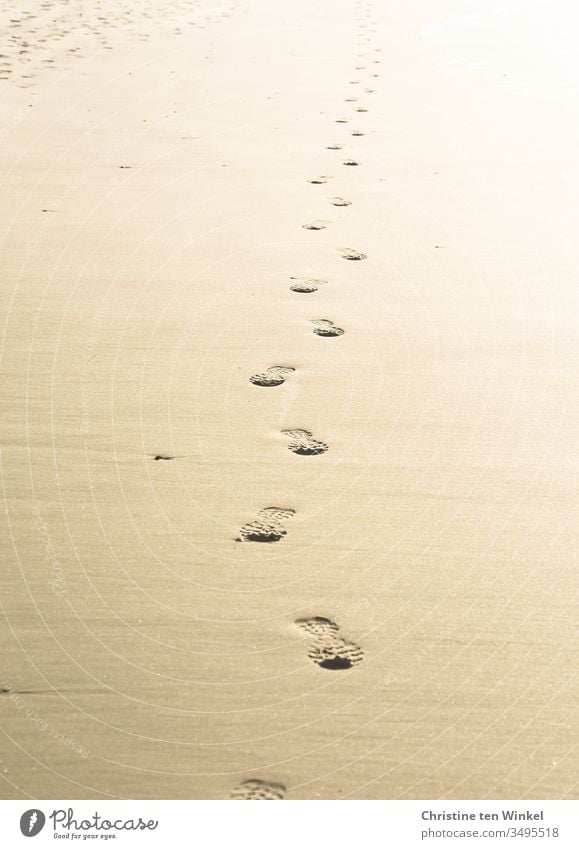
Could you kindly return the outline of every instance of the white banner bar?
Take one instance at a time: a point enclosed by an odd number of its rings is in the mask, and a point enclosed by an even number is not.
[[[260,807],[223,801],[38,801],[0,801],[1,844],[11,847],[36,839],[35,845],[107,844],[117,847],[230,847],[234,849],[298,849],[318,846],[330,849],[353,849],[358,846],[394,849],[451,847],[532,848],[576,849],[579,845],[578,804],[572,801],[291,801]]]

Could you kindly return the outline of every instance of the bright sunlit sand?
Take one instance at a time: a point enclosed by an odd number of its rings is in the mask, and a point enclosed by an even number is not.
[[[2,568],[0,572],[0,793],[10,798],[339,799],[572,799],[575,777],[572,761],[577,513],[579,129],[574,112],[579,66],[569,4],[476,0],[411,1],[101,0],[84,5],[55,0],[0,2],[0,62],[2,197]]]

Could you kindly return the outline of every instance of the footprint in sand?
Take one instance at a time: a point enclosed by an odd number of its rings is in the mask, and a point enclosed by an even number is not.
[[[314,324],[314,328],[313,333],[320,336],[329,338],[343,335],[345,332],[342,328],[338,327],[330,320],[312,320],[311,323]]]
[[[351,201],[349,201],[343,198],[339,197],[335,197],[331,199],[332,206],[333,205],[339,207],[345,207],[351,205]]]
[[[367,259],[367,255],[353,249],[346,248],[341,250],[341,254],[342,258],[351,261],[359,261]]]
[[[349,123],[348,119],[342,118],[340,119],[336,119],[335,123],[340,123],[345,124]]]
[[[338,150],[342,149],[343,145],[339,144],[334,144],[326,146],[326,149],[331,150]]]
[[[289,450],[301,456],[312,456],[322,454],[327,451],[329,446],[325,443],[319,440],[315,439],[310,431],[301,429],[282,430],[283,435],[289,438],[290,442],[288,446]]]
[[[318,616],[298,619],[295,624],[301,630],[315,638],[308,652],[308,657],[324,669],[333,670],[340,670],[349,669],[363,661],[364,653],[362,649],[354,643],[346,640],[339,636],[339,626],[333,621],[324,617]]]
[[[243,782],[234,789],[231,795],[231,799],[242,800],[280,800],[284,798],[286,791],[286,786],[277,783],[265,781],[258,779],[250,779]]]
[[[291,280],[296,280],[299,281],[290,285],[290,290],[297,293],[312,293],[318,290],[319,286],[328,282],[327,280],[319,279],[311,279],[293,278],[292,276]]]
[[[353,131],[352,134],[352,136],[360,137],[365,135],[365,133],[361,131]]]
[[[347,166],[358,166],[359,164],[357,161],[349,159],[344,161],[343,164]]]
[[[240,537],[238,541],[269,543],[277,542],[284,537],[287,533],[284,526],[286,520],[292,517],[295,513],[294,509],[274,507],[271,507],[260,510],[256,520],[245,525],[240,530]]]
[[[328,618],[317,616],[297,619],[295,623],[298,628],[307,633],[317,638],[324,637],[328,635],[335,634],[339,631],[338,625]]]
[[[313,178],[308,181],[311,184],[317,185],[321,185],[327,183],[330,178],[330,177],[321,175],[323,176],[321,176]]]
[[[274,366],[267,368],[265,372],[252,375],[248,380],[255,385],[266,387],[277,386],[283,384],[285,381],[286,377],[295,371],[294,367],[284,366]]]
[[[330,222],[318,220],[308,224],[302,225],[304,229],[316,231],[325,229]]]
[[[368,109],[363,107],[356,107],[355,110],[356,112],[361,113],[367,113],[368,111]]]

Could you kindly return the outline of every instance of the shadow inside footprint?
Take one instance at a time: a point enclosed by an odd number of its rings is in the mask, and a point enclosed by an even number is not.
[[[304,280],[290,285],[289,289],[294,292],[299,293],[312,293],[318,291],[319,285],[326,283],[328,281],[322,280],[310,280]]]
[[[332,670],[349,669],[354,665],[348,657],[334,656],[323,660],[319,661],[319,665],[323,668]]]
[[[325,443],[314,438],[312,432],[302,429],[282,430],[283,435],[291,439],[288,448],[294,453],[303,456],[311,456],[323,454],[327,451],[329,446]]]
[[[295,371],[294,367],[284,366],[274,366],[268,368],[265,372],[252,375],[249,379],[252,384],[264,387],[269,387],[281,385],[285,382],[286,377]]]
[[[286,787],[281,784],[265,781],[258,779],[250,779],[243,782],[234,789],[231,795],[231,799],[244,800],[280,800],[284,798],[286,791]]]
[[[285,521],[290,518],[295,514],[294,510],[288,508],[271,507],[260,510],[256,520],[241,527],[239,541],[266,543],[271,543],[276,542],[283,538],[287,533],[284,526]]]

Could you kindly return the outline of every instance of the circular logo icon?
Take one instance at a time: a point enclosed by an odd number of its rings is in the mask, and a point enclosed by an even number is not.
[[[31,809],[22,814],[20,821],[20,828],[23,835],[29,837],[33,837],[40,833],[45,824],[46,819],[44,813],[38,809]]]

